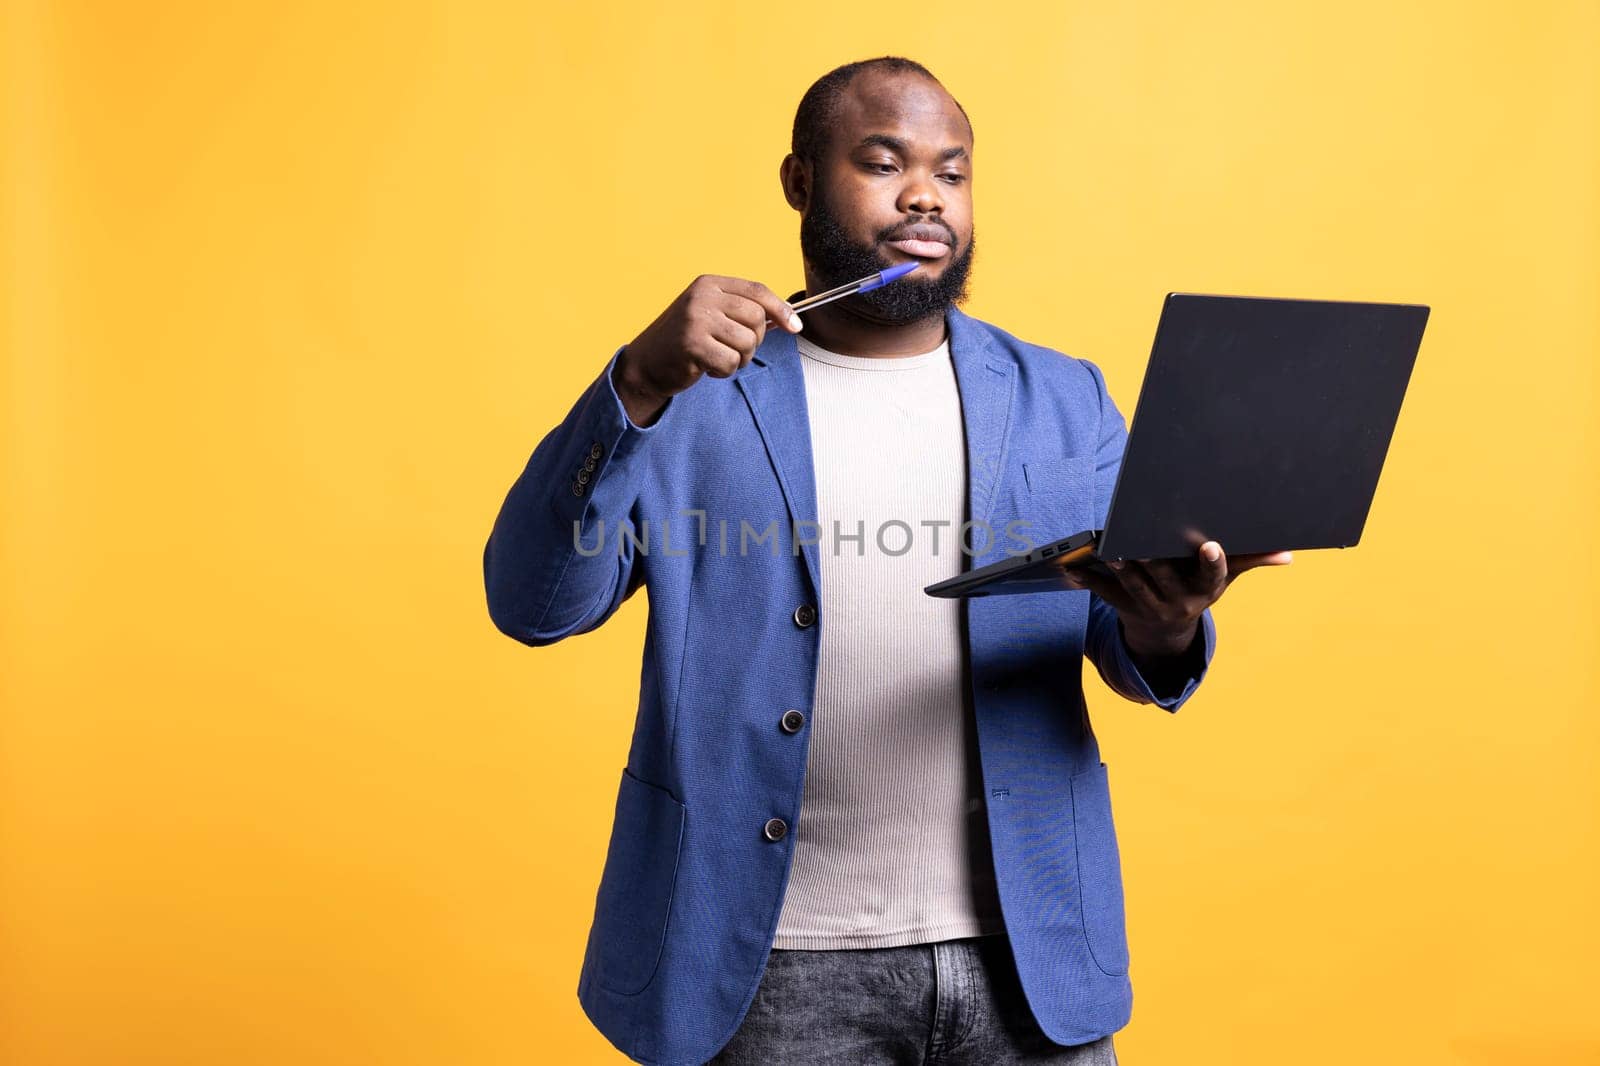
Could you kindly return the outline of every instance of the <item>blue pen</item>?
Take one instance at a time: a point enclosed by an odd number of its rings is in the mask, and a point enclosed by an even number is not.
[[[846,296],[869,291],[887,284],[904,276],[917,268],[920,264],[914,261],[897,265],[855,281],[804,299],[792,305],[794,311],[799,312],[811,309]],[[769,327],[775,325],[770,319],[766,322]]]

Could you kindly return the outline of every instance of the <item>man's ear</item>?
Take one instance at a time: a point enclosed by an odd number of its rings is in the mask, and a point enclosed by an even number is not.
[[[802,213],[806,210],[810,197],[812,174],[810,165],[791,152],[785,157],[780,166],[780,178],[786,201],[796,210]]]

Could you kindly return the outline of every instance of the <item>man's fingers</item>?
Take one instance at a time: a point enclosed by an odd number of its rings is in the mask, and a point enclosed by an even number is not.
[[[1266,553],[1248,553],[1226,556],[1229,572],[1228,579],[1229,583],[1240,574],[1248,570],[1261,566],[1287,565],[1292,562],[1292,553],[1287,551]]]
[[[707,375],[717,378],[729,378],[742,366],[743,356],[739,351],[714,337],[709,337],[706,342],[707,348],[704,352],[695,354],[696,360]]]
[[[1120,613],[1125,613],[1134,607],[1133,601],[1120,581],[1087,567],[1063,569],[1063,581],[1069,587],[1089,590],[1099,596]]]
[[[1227,556],[1219,542],[1211,540],[1200,545],[1197,554],[1205,588],[1216,590],[1226,586],[1232,567],[1232,559]]]
[[[1187,596],[1193,595],[1194,591],[1190,586],[1194,579],[1190,574],[1180,572],[1180,568],[1168,560],[1133,560],[1126,563],[1127,572],[1132,572],[1143,579],[1157,597],[1161,599],[1176,602]],[[1184,563],[1181,570],[1189,571],[1188,563]]]
[[[765,317],[779,326],[792,332],[799,332],[801,328],[800,318],[785,301],[761,283],[735,278],[726,278],[722,286],[724,291],[754,302],[762,308]]]
[[[1292,552],[1286,551],[1277,552],[1238,554],[1227,556],[1229,567],[1235,572],[1263,565],[1286,565],[1292,562]]]
[[[721,305],[728,316],[747,325],[752,329],[765,325],[769,315],[767,308],[761,303],[753,298],[736,293],[724,293],[721,299]]]
[[[736,295],[724,294],[723,313],[728,319],[745,327],[753,334],[753,341],[746,350],[744,362],[748,362],[749,357],[761,343],[768,328],[766,311],[760,304],[750,299]]]
[[[708,331],[713,338],[737,352],[739,356],[739,366],[743,367],[760,342],[764,327],[753,328],[745,323],[724,314],[713,322]]]
[[[1136,561],[1120,561],[1107,564],[1114,573],[1128,596],[1134,602],[1149,606],[1161,601],[1161,593],[1155,581],[1142,565]]]

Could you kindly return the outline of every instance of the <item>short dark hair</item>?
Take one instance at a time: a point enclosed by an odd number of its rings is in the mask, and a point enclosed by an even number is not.
[[[923,65],[907,58],[895,56],[882,56],[839,66],[814,82],[802,97],[796,113],[792,133],[791,150],[798,158],[815,163],[820,160],[827,147],[841,97],[856,75],[867,70],[877,70],[889,73],[913,73],[924,77],[944,88],[937,78]],[[958,108],[971,129],[971,121],[959,101],[955,101]]]

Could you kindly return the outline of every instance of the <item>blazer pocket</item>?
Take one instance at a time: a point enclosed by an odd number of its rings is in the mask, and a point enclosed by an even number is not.
[[[652,981],[661,957],[674,890],[686,809],[664,789],[641,780],[624,767],[617,800],[612,832],[598,893],[590,942],[594,953],[595,981],[620,995],[638,994]]]
[[[1129,962],[1120,858],[1112,815],[1106,764],[1102,762],[1096,767],[1075,775],[1070,779],[1082,920],[1089,951],[1097,966],[1108,976],[1122,976],[1128,972]]]

